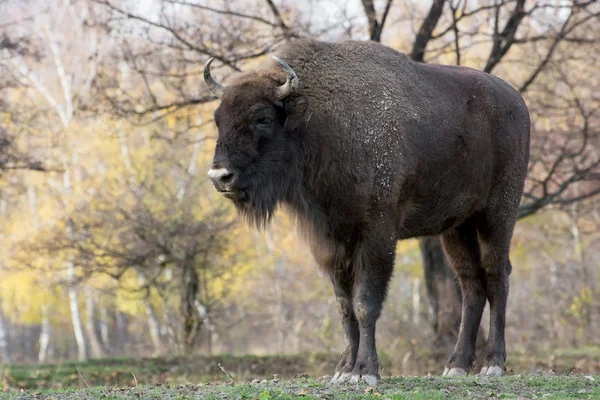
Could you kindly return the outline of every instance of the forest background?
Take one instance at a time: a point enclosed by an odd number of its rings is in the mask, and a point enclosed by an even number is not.
[[[183,354],[285,354],[341,351],[343,339],[331,285],[297,235],[292,221],[282,211],[264,232],[253,231],[240,221],[229,201],[216,194],[207,178],[216,135],[212,114],[217,104],[202,82],[203,62],[214,56],[213,74],[224,85],[234,73],[259,67],[272,48],[283,41],[306,36],[331,41],[351,39],[380,41],[420,62],[464,65],[498,75],[512,84],[526,99],[532,118],[531,162],[511,252],[513,266],[507,323],[508,355],[549,352],[559,348],[598,349],[600,325],[600,141],[600,4],[596,1],[526,0],[320,0],[197,0],[0,0],[0,335],[0,363],[42,363],[113,356],[132,357]],[[436,238],[398,242],[395,274],[378,330],[379,354],[405,373],[427,373],[416,360],[446,358],[456,337],[460,316],[460,292]],[[481,331],[488,332],[485,316]]]

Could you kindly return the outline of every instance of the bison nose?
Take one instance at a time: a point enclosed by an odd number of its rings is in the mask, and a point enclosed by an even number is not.
[[[231,190],[236,180],[236,175],[232,172],[225,168],[213,168],[208,171],[208,175],[212,181],[216,189],[221,192]]]

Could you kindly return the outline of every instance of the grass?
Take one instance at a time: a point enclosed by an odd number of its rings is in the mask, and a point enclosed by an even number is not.
[[[568,375],[535,374],[531,375],[516,375],[499,378],[469,377],[465,378],[421,377],[403,377],[385,378],[378,384],[372,387],[365,384],[331,385],[326,377],[317,379],[308,377],[285,380],[269,380],[235,383],[208,383],[180,385],[164,385],[142,386],[127,388],[94,387],[76,390],[51,390],[20,392],[13,391],[0,393],[0,399],[29,399],[44,398],[60,400],[73,399],[128,399],[132,398],[176,400],[189,399],[251,399],[264,400],[287,399],[379,399],[401,400],[471,399],[600,399],[600,377],[582,374]]]
[[[466,378],[445,378],[428,376],[385,378],[372,389],[364,384],[336,386],[328,384],[329,379],[321,376],[333,372],[337,357],[327,354],[267,356],[202,356],[126,359],[110,358],[77,363],[72,362],[56,364],[0,366],[0,399],[123,399],[130,398],[153,399],[252,399],[262,400],[285,399],[464,399],[600,399],[600,349],[594,348],[559,350],[537,355],[513,353],[508,363],[509,376],[501,378],[470,377]],[[383,362],[384,375],[399,375],[398,368],[391,359]],[[439,373],[437,363],[432,370],[430,360],[422,363],[423,370],[414,374]],[[219,368],[220,364],[236,383]],[[522,372],[538,372],[519,375],[514,372]]]
[[[209,356],[142,358],[108,358],[88,361],[80,363],[73,362],[39,365],[18,365],[0,366],[0,383],[6,389],[28,389],[51,388],[57,389],[72,387],[102,386],[117,387],[156,384],[182,384],[190,382],[209,382],[229,379],[220,368],[219,364],[238,381],[257,378],[272,378],[275,373],[283,377],[290,377],[303,373],[308,373],[318,376],[334,370],[338,358],[325,354],[307,355],[288,355],[263,357],[255,356]]]

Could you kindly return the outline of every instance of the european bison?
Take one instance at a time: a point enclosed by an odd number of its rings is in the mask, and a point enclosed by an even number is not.
[[[261,227],[269,221],[278,205],[284,205],[298,218],[300,231],[305,234],[315,259],[332,280],[347,343],[332,382],[377,382],[380,376],[375,341],[375,328],[393,268],[397,240],[432,235],[441,235],[446,255],[458,277],[463,291],[462,321],[456,347],[445,367],[444,375],[466,375],[474,361],[477,331],[487,298],[491,317],[488,344],[482,356],[483,375],[499,376],[505,369],[505,314],[511,268],[509,248],[528,164],[530,119],[524,100],[510,85],[498,78],[466,67],[419,64],[392,49],[376,43],[352,41],[332,43],[303,39],[285,43],[263,69],[240,74],[225,88],[210,76],[211,59],[205,64],[204,79],[214,95],[222,100],[214,115],[219,132],[210,176],[216,189],[230,199],[251,224]]]

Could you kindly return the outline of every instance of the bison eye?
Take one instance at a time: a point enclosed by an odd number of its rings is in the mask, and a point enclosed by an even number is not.
[[[273,121],[272,118],[268,117],[259,117],[261,118],[257,118],[255,122],[258,127],[266,127],[270,125],[271,125],[272,121]]]

